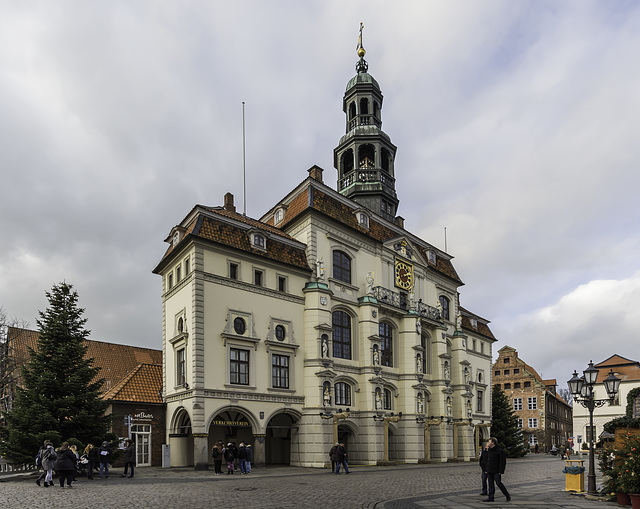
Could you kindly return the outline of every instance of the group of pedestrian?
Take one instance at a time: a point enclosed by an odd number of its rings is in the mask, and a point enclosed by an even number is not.
[[[65,441],[57,451],[50,440],[45,440],[36,457],[36,464],[44,470],[36,481],[36,485],[47,487],[53,486],[53,472],[55,471],[59,479],[60,487],[71,487],[76,478],[80,465],[85,465],[87,479],[93,479],[94,470],[98,469],[100,479],[109,477],[109,466],[112,460],[112,451],[107,441],[103,442],[100,448],[96,448],[91,442],[84,450],[80,457],[76,445],[71,445]],[[136,452],[133,440],[128,439],[125,443],[125,467],[123,477],[134,477],[134,471]]]
[[[214,475],[222,475],[222,464],[223,458],[227,466],[227,475],[233,474],[236,469],[236,461],[242,474],[251,474],[251,464],[253,460],[253,451],[251,446],[242,441],[237,448],[234,443],[229,443],[225,446],[221,439],[212,447],[212,455],[214,462]]]
[[[350,473],[347,462],[347,456],[348,456],[344,442],[336,442],[336,444],[330,449],[329,453],[329,457],[331,461],[332,467],[332,471],[335,475],[339,475],[340,471],[340,467],[343,466],[346,474]]]
[[[484,446],[480,455],[479,462],[482,472],[482,489],[481,496],[488,496],[482,502],[493,502],[495,497],[495,486],[497,485],[506,498],[507,503],[511,500],[511,496],[502,482],[502,477],[506,468],[506,452],[498,445],[498,441],[495,437],[491,437]]]
[[[44,487],[49,487],[54,485],[53,480],[54,469],[58,476],[60,487],[64,488],[66,480],[67,487],[71,489],[72,485],[75,480],[75,476],[78,466],[79,459],[76,446],[65,442],[62,445],[58,450],[55,450],[51,441],[45,440],[36,457],[40,459],[39,464],[43,467],[43,472],[36,481],[37,486],[42,486],[41,482],[44,478]]]

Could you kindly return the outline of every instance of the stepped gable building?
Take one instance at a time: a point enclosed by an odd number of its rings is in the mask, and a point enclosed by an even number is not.
[[[573,427],[575,435],[574,448],[583,448],[585,443],[589,441],[590,437],[597,442],[604,431],[603,426],[613,419],[626,415],[629,391],[640,387],[640,362],[623,357],[617,354],[613,355],[601,362],[594,365],[599,371],[594,390],[594,398],[603,400],[608,398],[603,382],[611,371],[621,380],[619,390],[613,402],[594,409],[594,430],[590,433],[588,410],[580,404],[575,404],[573,410]],[[635,404],[637,408],[637,399]]]
[[[499,350],[499,357],[493,365],[493,384],[501,388],[512,403],[514,412],[517,416],[521,427],[531,449],[538,443],[540,452],[548,452],[554,445],[558,446],[562,444],[569,446],[569,440],[572,435],[572,407],[560,396],[556,392],[557,383],[555,379],[543,380],[535,369],[519,358],[517,350],[509,346],[505,346]]]
[[[338,176],[337,191],[324,184],[322,167],[311,166],[308,177],[256,221],[236,211],[232,194],[225,195],[223,207],[197,205],[168,234],[169,247],[153,272],[162,277],[164,396],[167,403],[167,433],[172,465],[205,468],[212,462],[209,452],[216,441],[252,444],[255,463],[323,467],[336,438],[346,443],[351,463],[467,460],[475,456],[480,434],[488,436],[491,404],[489,390],[493,336],[486,320],[459,306],[458,288],[463,284],[448,254],[406,230],[398,211],[396,148],[382,128],[383,95],[376,80],[369,74],[362,45],[358,46],[357,75],[348,82],[343,101],[346,129],[333,154]]]
[[[112,431],[120,437],[129,437],[129,430],[137,448],[137,465],[142,466],[160,466],[162,462],[162,445],[165,439],[165,406],[162,400],[162,351],[160,350],[90,340],[86,340],[87,352],[85,357],[94,359],[93,366],[100,368],[97,378],[103,378],[104,382],[101,392],[101,397],[112,402],[106,413],[113,414]],[[35,331],[21,328],[9,327],[6,346],[7,350],[5,358],[11,367],[11,382],[3,387],[2,404],[2,411],[11,409],[16,387],[21,385],[20,367],[29,361],[29,348],[37,351],[39,334]],[[130,430],[125,421],[124,415],[131,415]]]

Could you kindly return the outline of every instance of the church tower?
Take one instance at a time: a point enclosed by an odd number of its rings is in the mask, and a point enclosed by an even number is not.
[[[346,116],[346,133],[340,140],[339,144],[334,150],[334,166],[338,171],[337,191],[366,208],[390,221],[394,221],[399,201],[396,194],[394,161],[397,148],[391,141],[390,137],[382,131],[382,118],[381,114],[383,98],[378,82],[368,73],[368,65],[364,58],[366,52],[362,43],[362,34],[363,24],[361,23],[357,49],[359,60],[356,65],[357,74],[348,82],[343,100],[343,110]]]

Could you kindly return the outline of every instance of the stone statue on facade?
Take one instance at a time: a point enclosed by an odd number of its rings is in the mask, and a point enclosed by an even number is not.
[[[462,316],[459,312],[456,317],[456,331],[461,331],[462,329]]]
[[[374,281],[373,272],[369,272],[367,273],[366,282],[366,294],[369,295],[373,295]]]
[[[375,396],[375,406],[376,410],[382,410],[382,398],[380,389],[376,389]]]
[[[329,386],[327,383],[324,387],[323,399],[323,403],[325,407],[330,405],[331,401],[330,394]]]
[[[419,393],[417,397],[417,413],[419,414],[423,414],[424,412],[423,396],[422,393]]]
[[[379,351],[377,345],[375,345],[373,349],[373,365],[375,366],[379,366],[380,364]]]
[[[324,358],[328,358],[329,356],[328,338],[326,337],[327,336],[323,337],[321,341],[322,357]]]
[[[322,259],[318,259],[316,262],[316,277],[318,281],[324,281],[325,273],[324,263]]]
[[[423,371],[423,367],[422,358],[421,354],[417,354],[416,361],[416,365],[417,373],[421,374]]]

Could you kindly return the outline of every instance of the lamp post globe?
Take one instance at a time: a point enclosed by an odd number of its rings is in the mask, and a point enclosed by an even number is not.
[[[589,443],[588,486],[587,493],[591,495],[596,495],[596,489],[594,452],[595,432],[593,420],[593,413],[595,408],[600,407],[613,401],[619,389],[620,382],[611,369],[608,377],[602,382],[609,398],[603,399],[596,399],[594,387],[597,381],[599,371],[594,365],[592,361],[589,361],[588,368],[583,371],[583,376],[580,378],[575,370],[572,377],[568,382],[569,388],[574,397],[574,401],[580,404],[588,410],[589,414],[589,432],[586,439]]]

